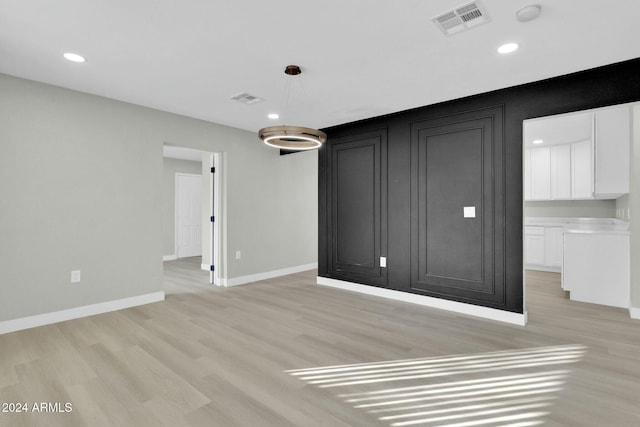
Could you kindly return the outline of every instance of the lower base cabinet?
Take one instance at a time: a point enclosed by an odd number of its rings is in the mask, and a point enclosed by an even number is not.
[[[562,286],[565,291],[569,291],[571,300],[593,303],[617,307],[628,308],[630,299],[630,239],[628,233],[608,233],[566,232],[564,236],[564,259],[562,271]]]
[[[524,240],[525,244],[524,249],[524,265],[528,269],[547,271],[560,272],[562,264],[562,237],[564,228],[556,226],[526,226]]]

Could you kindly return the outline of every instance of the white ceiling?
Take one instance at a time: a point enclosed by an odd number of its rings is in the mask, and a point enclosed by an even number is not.
[[[541,146],[545,146],[563,144],[577,142],[591,139],[593,126],[593,110],[589,110],[585,112],[570,114],[565,114],[536,119],[528,120],[524,121],[523,134],[524,145],[528,147],[535,147],[534,140],[543,140]]]
[[[225,1],[205,0],[1,0],[0,5],[0,72],[253,131],[272,124],[288,124],[321,128],[537,80],[633,58],[640,57],[639,0],[567,0],[542,2],[542,15],[536,20],[522,24],[515,19],[515,11],[531,2],[507,0],[481,0],[492,21],[449,38],[439,31],[430,19],[466,2],[465,0],[321,0]],[[287,77],[282,71],[288,63],[302,66],[302,86],[292,85],[287,108]],[[244,91],[267,100],[247,107],[228,98]],[[521,44],[517,52],[504,56],[495,53],[498,45],[511,40]],[[89,61],[78,65],[62,59],[62,53],[70,51],[84,55]],[[281,119],[275,122],[265,116],[270,112],[281,112]]]

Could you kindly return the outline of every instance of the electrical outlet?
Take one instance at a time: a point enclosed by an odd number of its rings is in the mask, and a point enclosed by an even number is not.
[[[239,250],[238,249],[235,253],[235,259],[237,260],[241,259],[241,251]]]
[[[73,270],[75,271],[71,271],[71,283],[79,283],[81,280],[81,271],[79,270]]]

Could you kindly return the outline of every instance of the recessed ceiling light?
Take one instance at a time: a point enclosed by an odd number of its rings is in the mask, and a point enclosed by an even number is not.
[[[73,53],[64,53],[64,58],[70,61],[80,63],[86,62],[86,60],[83,56]]]
[[[507,54],[513,52],[519,48],[517,47],[519,47],[517,43],[507,43],[502,45],[497,49],[498,53],[503,54]]]
[[[279,114],[275,113],[270,113],[269,115],[268,113],[268,118],[274,120],[279,118]]]
[[[538,140],[533,140],[533,144],[542,144],[544,141],[541,139],[536,139]]]

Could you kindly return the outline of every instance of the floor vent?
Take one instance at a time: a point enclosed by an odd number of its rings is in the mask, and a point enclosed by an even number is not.
[[[433,21],[439,29],[447,35],[455,34],[476,26],[487,22],[490,20],[484,8],[479,1],[474,1],[474,2],[463,5],[451,11],[445,13],[433,18]]]
[[[263,101],[265,100],[261,98],[247,93],[242,93],[235,95],[228,99],[234,100],[247,105],[252,105]]]

